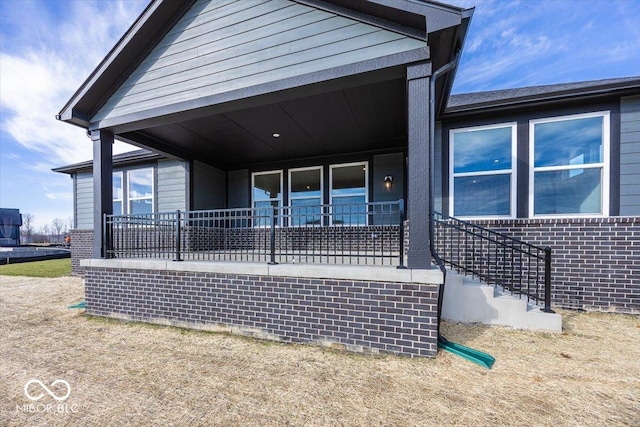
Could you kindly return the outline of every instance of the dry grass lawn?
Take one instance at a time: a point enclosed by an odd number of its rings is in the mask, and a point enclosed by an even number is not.
[[[440,353],[436,359],[413,359],[393,356],[375,357],[345,353],[307,346],[271,343],[233,336],[87,317],[82,310],[70,310],[65,307],[83,299],[82,280],[68,277],[49,279],[0,276],[0,426],[48,425],[99,426],[322,425],[424,425],[585,426],[640,425],[640,317],[610,314],[563,312],[565,334],[535,333],[467,325],[443,324],[443,331],[450,340],[486,351],[497,359],[490,371],[448,353]],[[44,405],[58,403],[45,394],[35,412],[25,412],[25,384],[34,377],[47,385],[62,378],[72,386],[66,413],[47,413]],[[44,391],[32,384],[31,395]],[[52,390],[63,395],[60,384]]]

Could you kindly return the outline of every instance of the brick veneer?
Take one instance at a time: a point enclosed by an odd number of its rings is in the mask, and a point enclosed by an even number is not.
[[[89,229],[75,229],[71,231],[71,253],[72,275],[77,276],[84,276],[85,270],[80,264],[80,260],[85,259],[89,259],[93,257],[93,230]]]
[[[552,304],[557,306],[589,310],[609,310],[628,313],[640,313],[640,217],[612,217],[605,218],[529,219],[474,221],[476,224],[539,246],[550,246],[552,250]]]
[[[326,345],[357,352],[374,353],[382,352],[414,356],[435,356],[437,351],[437,328],[436,313],[438,286],[427,284],[241,275],[233,274],[95,267],[87,267],[85,287],[88,314],[157,323],[170,324],[208,329],[224,328],[234,333],[281,341]]]

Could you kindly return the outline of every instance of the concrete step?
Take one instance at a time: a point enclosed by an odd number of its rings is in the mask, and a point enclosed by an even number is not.
[[[467,323],[478,323],[507,326],[519,329],[551,331],[562,332],[562,319],[559,314],[542,312],[540,308],[533,304],[527,302],[526,298],[521,298],[509,294],[484,283],[479,280],[448,271],[445,286],[442,314],[442,318],[446,320]]]

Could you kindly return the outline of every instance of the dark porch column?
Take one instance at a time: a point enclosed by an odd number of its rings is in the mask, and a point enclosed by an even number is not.
[[[104,258],[106,254],[103,251],[104,246],[102,229],[103,217],[104,214],[112,214],[113,210],[112,181],[112,147],[114,140],[114,136],[112,132],[104,130],[95,130],[90,132],[91,139],[93,144],[93,173],[94,195],[94,227],[93,258]]]
[[[429,136],[429,92],[431,69],[430,62],[408,66],[407,71],[408,127],[408,177],[407,182],[408,190],[409,248],[407,256],[407,267],[417,269],[426,269],[431,268],[431,255],[429,243],[429,195],[430,175],[429,152],[431,142]]]

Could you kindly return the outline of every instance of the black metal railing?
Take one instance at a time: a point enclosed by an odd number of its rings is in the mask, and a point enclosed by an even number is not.
[[[514,294],[544,305],[543,311],[552,313],[551,306],[551,249],[547,247],[539,247],[465,221],[443,215],[436,212],[434,216],[435,227],[434,244],[437,252],[444,262],[457,272],[476,277],[490,285],[500,286]]]
[[[269,205],[252,208],[187,211],[126,215],[105,215],[103,228],[105,245],[105,253],[108,258],[156,258],[177,260],[215,260],[281,263],[324,263],[345,264],[404,265],[404,201],[324,205],[301,205],[282,207]]]

